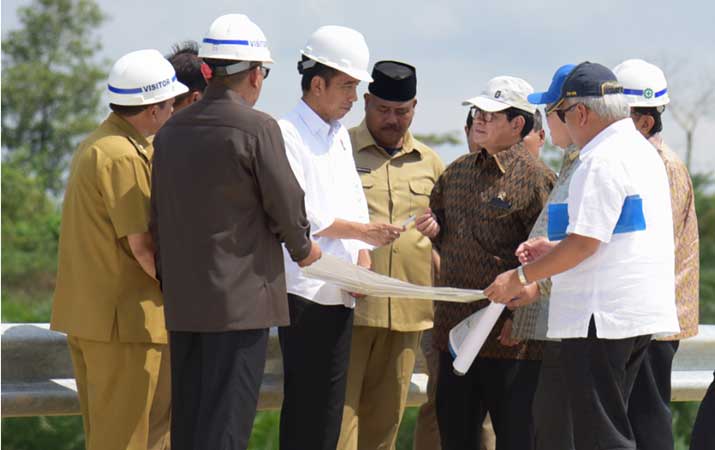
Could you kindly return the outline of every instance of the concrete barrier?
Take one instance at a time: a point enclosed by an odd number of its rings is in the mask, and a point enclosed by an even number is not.
[[[49,330],[48,324],[2,324],[1,351],[2,386],[1,385],[2,417],[13,417],[47,415],[79,415],[79,404],[73,372],[65,335]],[[674,401],[700,401],[712,379],[715,368],[715,325],[701,325],[698,336],[682,341],[674,362],[672,384]],[[259,399],[259,410],[279,409],[282,401],[282,366],[280,350],[276,333],[272,332],[269,342],[266,370]],[[425,402],[427,379],[424,361],[420,356],[417,362],[408,397],[408,406],[417,406]]]

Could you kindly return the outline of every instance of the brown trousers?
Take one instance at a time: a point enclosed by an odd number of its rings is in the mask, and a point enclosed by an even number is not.
[[[405,406],[420,340],[421,332],[399,332],[383,328],[355,326],[353,330],[350,362],[345,403],[338,450],[387,450],[394,449],[400,423]]]
[[[169,348],[167,344],[120,343],[116,336],[111,342],[98,342],[68,336],[68,342],[73,363],[85,433],[86,450],[168,450],[170,446],[170,424],[171,386]]]

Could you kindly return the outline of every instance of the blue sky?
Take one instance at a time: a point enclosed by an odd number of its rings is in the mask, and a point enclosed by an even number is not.
[[[591,60],[612,67],[625,59],[636,57],[678,68],[671,78],[671,98],[683,98],[709,86],[698,84],[705,73],[715,86],[715,30],[711,24],[715,13],[715,2],[708,0],[677,2],[662,0],[639,2],[624,0],[577,1],[553,0],[538,2],[504,0],[488,2],[453,0],[441,2],[421,0],[366,0],[362,1],[324,0],[291,1],[263,0],[253,2],[158,0],[99,0],[99,4],[109,17],[96,36],[103,45],[102,56],[113,61],[126,52],[144,48],[155,48],[166,54],[173,43],[187,39],[200,40],[213,19],[222,14],[233,12],[248,14],[264,31],[276,61],[257,107],[276,116],[289,111],[300,96],[299,81],[295,66],[300,48],[314,29],[327,24],[351,26],[364,34],[370,48],[372,62],[382,59],[397,59],[416,65],[418,76],[418,108],[413,127],[414,132],[429,133],[462,129],[466,112],[460,101],[477,94],[492,76],[513,75],[526,79],[538,90],[546,88],[555,69],[562,64]],[[694,171],[715,171],[715,111],[713,116],[702,120],[695,135]],[[2,0],[2,33],[18,25],[15,10],[20,5],[30,4],[28,0]],[[673,148],[682,154],[684,135],[666,111],[664,136]],[[350,127],[361,120],[363,104],[360,99],[343,122]],[[451,160],[466,147],[440,149],[445,160]]]

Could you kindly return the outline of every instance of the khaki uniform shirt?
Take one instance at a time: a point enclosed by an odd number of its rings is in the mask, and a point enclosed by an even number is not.
[[[82,142],[73,157],[63,206],[59,245],[59,265],[51,319],[51,328],[83,339],[110,342],[115,324],[120,342],[145,343],[167,343],[167,336],[164,320],[163,302],[158,282],[146,274],[134,257],[127,240],[127,235],[147,232],[149,223],[151,162],[153,150],[149,141],[124,119],[112,113],[99,127]]]
[[[444,166],[438,155],[431,149],[414,138],[408,130],[402,148],[392,156],[378,145],[364,123],[349,131],[356,164],[367,200],[371,222],[391,223],[399,226],[412,215],[419,216],[429,205],[429,197],[436,182],[444,170]],[[413,221],[395,242],[371,251],[372,268],[375,272],[420,285],[431,285],[432,279],[431,251],[432,245],[428,238],[419,233]],[[425,330],[433,326],[433,303],[425,300],[367,297],[356,301],[354,325],[385,328],[405,332]]]

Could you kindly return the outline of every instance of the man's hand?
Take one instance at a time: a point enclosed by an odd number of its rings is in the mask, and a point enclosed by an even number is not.
[[[440,230],[440,226],[430,208],[427,208],[423,214],[416,219],[415,225],[418,231],[425,236],[431,239],[435,238],[439,234]]]
[[[310,252],[308,256],[302,260],[298,262],[299,267],[306,267],[312,264],[316,261],[321,258],[322,254],[320,247],[315,241],[311,241],[311,248]]]
[[[526,264],[535,261],[552,250],[558,243],[550,241],[545,237],[537,237],[528,240],[519,245],[515,253],[521,264]]]
[[[405,231],[404,227],[383,223],[371,223],[365,225],[365,231],[363,237],[361,240],[376,247],[380,247],[391,243],[400,236],[401,232]]]
[[[357,264],[359,266],[367,269],[371,269],[371,259],[369,251],[364,249],[359,251],[358,255]],[[351,292],[350,295],[357,299],[366,297],[364,294],[355,293]]]
[[[484,294],[493,302],[506,304],[508,303],[519,294],[523,287],[519,280],[516,269],[512,269],[497,276],[494,281],[484,290]]]
[[[510,318],[505,321],[500,333],[497,339],[501,344],[505,346],[510,347],[518,345],[521,341],[516,339],[512,339],[511,336],[512,332],[513,320]]]
[[[530,283],[522,288],[521,292],[517,296],[517,297],[505,305],[511,310],[531,304],[541,299],[541,293],[537,283]]]

